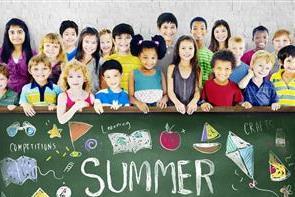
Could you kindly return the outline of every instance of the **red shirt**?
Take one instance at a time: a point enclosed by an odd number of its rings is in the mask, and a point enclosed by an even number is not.
[[[248,51],[242,55],[244,56],[241,57],[241,61],[247,64],[248,65],[250,65],[251,59],[253,55],[256,51],[253,49],[249,51]]]
[[[229,83],[225,85],[218,85],[213,79],[209,80],[207,80],[205,84],[203,89],[201,98],[207,102],[214,106],[233,106],[241,102],[243,102],[244,99],[241,91],[237,85],[233,82],[229,80]]]

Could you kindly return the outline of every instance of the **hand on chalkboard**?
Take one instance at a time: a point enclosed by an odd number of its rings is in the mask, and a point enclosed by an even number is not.
[[[185,114],[186,111],[185,106],[183,103],[180,102],[175,104],[176,110],[182,114]]]
[[[249,109],[253,107],[251,103],[246,101],[247,102],[244,102],[240,105],[246,109]]]
[[[89,104],[85,101],[81,100],[83,101],[76,101],[74,105],[73,106],[76,111],[78,111],[82,112],[82,109],[89,106]]]
[[[192,114],[196,111],[198,107],[197,103],[193,100],[188,104],[187,109],[187,114],[191,115]]]
[[[23,109],[25,114],[27,116],[33,117],[36,113],[32,106],[33,105],[31,105],[27,103],[24,103],[20,105],[24,108]]]
[[[213,107],[210,103],[206,102],[202,104],[201,103],[201,107],[202,111],[209,112]]]
[[[138,109],[144,113],[148,113],[149,111],[149,109],[146,103],[144,103],[139,101],[135,103],[137,104],[135,105],[139,108]]]
[[[103,106],[100,101],[101,100],[95,99],[94,104],[94,111],[95,109],[96,113],[101,114],[104,112],[103,107]]]
[[[271,108],[273,111],[276,111],[280,109],[281,105],[278,103],[272,103]]]
[[[157,107],[161,108],[162,109],[166,108],[167,106],[168,98],[169,97],[165,96],[164,97],[163,96],[159,102],[157,102]]]
[[[118,100],[114,100],[110,108],[114,110],[118,110],[122,105],[123,104],[119,104]]]
[[[54,111],[56,109],[56,105],[52,104],[50,105],[48,105],[48,110],[50,111]]]
[[[15,105],[9,105],[8,104],[7,109],[10,111],[14,110],[17,106]]]

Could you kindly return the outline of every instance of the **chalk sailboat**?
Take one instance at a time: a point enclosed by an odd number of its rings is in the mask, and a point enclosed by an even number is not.
[[[289,170],[286,167],[281,161],[278,156],[274,154],[274,153],[270,151],[269,154],[269,165],[270,179],[273,181],[283,181],[287,179],[291,174]]]
[[[202,133],[201,142],[202,143],[197,143],[193,144],[193,148],[198,151],[202,153],[208,154],[212,154],[216,152],[221,149],[221,144],[217,142],[210,142],[217,139],[221,136],[216,129],[213,128],[209,123],[205,122]]]

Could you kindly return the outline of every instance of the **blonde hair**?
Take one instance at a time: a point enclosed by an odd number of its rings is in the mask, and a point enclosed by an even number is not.
[[[276,38],[282,36],[283,35],[287,35],[287,36],[292,44],[292,37],[290,31],[289,31],[286,29],[280,29],[276,31],[273,36],[272,41]]]
[[[101,36],[106,34],[110,34],[112,42],[112,47],[109,55],[110,55],[114,54],[115,50],[114,42],[113,42],[112,38],[112,34],[111,30],[107,29],[108,28],[104,28],[100,30],[99,33],[99,40],[101,40],[100,36],[101,38]],[[101,48],[100,50],[101,56],[103,53],[102,49]]]
[[[65,64],[64,69],[63,69],[59,79],[58,84],[64,92],[70,88],[67,81],[67,78],[69,74],[70,70],[72,70],[76,71],[81,70],[85,81],[83,85],[83,89],[88,92],[90,92],[92,88],[92,84],[90,74],[86,65],[74,59],[74,60],[71,61]]]
[[[230,39],[228,41],[228,46],[229,46],[233,43],[243,43],[241,44],[245,45],[245,40],[242,36],[238,35],[239,36],[234,36],[230,37]]]
[[[28,64],[28,70],[30,71],[32,67],[40,63],[42,63],[51,70],[52,68],[51,69],[51,64],[49,60],[48,59],[45,54],[40,54],[33,56],[30,60]]]
[[[58,34],[54,33],[49,33],[45,35],[41,41],[39,48],[39,52],[43,54],[44,54],[44,44],[46,43],[59,44],[60,46],[59,55],[58,53],[57,60],[60,62],[66,62],[66,58],[61,38]]]
[[[271,63],[272,66],[274,66],[275,60],[275,56],[269,52],[264,50],[259,50],[257,51],[256,51],[253,55],[251,59],[250,66],[250,68],[253,68],[253,66],[257,60],[262,58],[266,60],[267,63]]]

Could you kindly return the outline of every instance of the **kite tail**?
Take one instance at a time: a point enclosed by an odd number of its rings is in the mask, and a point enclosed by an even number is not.
[[[254,188],[257,190],[264,192],[268,192],[271,193],[277,197],[279,197],[279,195],[273,191],[272,190],[264,189],[257,187],[257,181],[253,179],[252,178],[253,182],[251,183],[249,183],[249,187],[253,189]]]
[[[57,177],[54,170],[51,170],[47,171],[44,175],[42,172],[39,166],[36,166],[38,167],[34,167],[38,169],[39,173],[43,176],[45,176],[51,172],[52,172],[54,178],[58,180],[59,180],[63,179],[63,175],[62,177]]]

